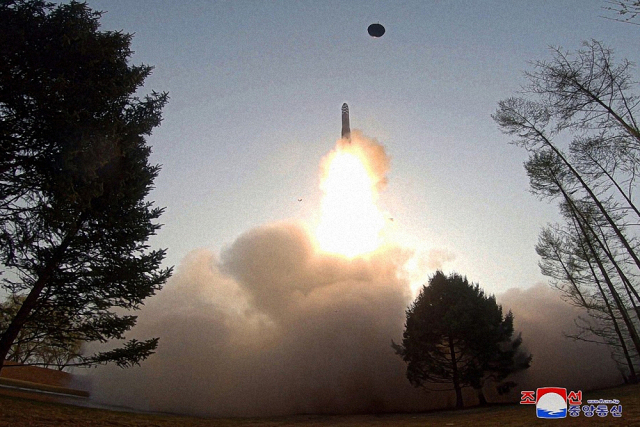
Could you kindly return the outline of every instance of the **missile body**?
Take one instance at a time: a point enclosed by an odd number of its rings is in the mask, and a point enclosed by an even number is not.
[[[348,106],[345,102],[342,106],[342,126],[341,137],[349,139],[350,137],[350,130],[349,111]]]

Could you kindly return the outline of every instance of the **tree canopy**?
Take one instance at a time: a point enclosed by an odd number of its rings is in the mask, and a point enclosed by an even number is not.
[[[554,47],[551,60],[533,62],[533,71],[525,73],[529,82],[521,96],[501,101],[493,117],[503,132],[514,137],[513,143],[527,150],[530,156],[525,165],[532,192],[541,198],[557,201],[564,223],[548,226],[542,232],[536,249],[541,258],[541,269],[569,302],[586,309],[588,317],[578,321],[581,331],[574,338],[608,345],[624,378],[633,381],[637,381],[637,367],[640,360],[640,296],[637,277],[640,272],[640,257],[638,237],[640,210],[636,204],[637,177],[639,172],[640,134],[637,117],[640,100],[634,75],[634,65],[628,60],[616,60],[611,49],[592,39],[574,53]],[[619,2],[633,8],[635,2]]]
[[[83,341],[106,341],[125,338],[125,334],[136,322],[136,317],[113,308],[138,309],[145,299],[159,290],[171,274],[171,269],[160,267],[166,250],[150,250],[146,242],[161,226],[156,221],[164,211],[146,199],[160,168],[149,163],[150,148],[145,139],[161,121],[161,111],[168,98],[167,94],[154,92],[141,98],[136,95],[153,67],[129,65],[131,35],[112,31],[99,31],[100,14],[83,3],[55,4],[37,0],[2,0],[0,6],[0,256],[4,278],[1,286],[9,295],[22,301],[20,308],[6,324],[0,339],[0,367],[22,327],[48,321],[55,313],[65,316],[65,322],[58,322],[57,334]],[[131,340],[120,349],[82,357],[78,364],[114,362],[121,366],[130,366],[149,356],[157,346],[158,338],[143,341]]]
[[[513,313],[503,316],[502,309],[493,296],[486,296],[477,284],[470,284],[467,279],[457,274],[446,276],[438,270],[429,281],[428,286],[424,286],[416,299],[408,309],[403,339],[400,345],[394,343],[393,347],[407,364],[407,377],[413,386],[426,388],[432,383],[452,384],[456,394],[456,407],[463,408],[462,387],[472,387],[477,391],[481,404],[485,402],[483,388],[487,380],[492,380],[503,389],[510,384],[498,384],[512,373],[529,367],[532,357],[519,349],[522,342],[520,336],[513,339]]]

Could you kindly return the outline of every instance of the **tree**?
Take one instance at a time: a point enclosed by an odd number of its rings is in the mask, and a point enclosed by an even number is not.
[[[447,276],[438,270],[405,313],[407,317],[401,346],[392,342],[392,346],[407,364],[407,377],[413,386],[427,388],[430,383],[452,384],[456,394],[456,408],[463,408],[462,388],[467,386],[475,389],[481,404],[487,403],[482,390],[488,380],[494,381],[502,392],[516,383],[498,384],[512,373],[529,367],[532,357],[519,349],[522,342],[520,336],[513,339],[513,316],[511,312],[503,316],[502,307],[496,303],[494,296],[486,296],[477,284],[470,284],[467,279],[455,274]]]
[[[63,312],[57,311],[42,310],[34,313],[22,328],[13,343],[6,359],[20,364],[37,365],[47,368],[52,367],[62,370],[71,364],[78,362],[81,355],[81,341],[73,334],[65,333],[70,324],[69,318]],[[10,320],[14,318],[24,301],[25,297],[9,297],[4,303],[0,304],[0,330],[6,330],[9,325]]]
[[[578,51],[575,59],[559,49],[554,49],[554,59],[550,62],[535,62],[535,72],[527,73],[530,83],[527,91],[537,99],[511,98],[500,102],[497,112],[492,116],[503,132],[516,137],[514,143],[530,151],[554,156],[560,165],[556,167],[573,190],[594,203],[636,266],[640,270],[640,257],[619,224],[613,219],[606,200],[618,196],[621,209],[638,216],[638,211],[631,202],[640,143],[640,133],[634,116],[638,107],[638,98],[630,92],[633,81],[630,74],[631,63],[624,61],[617,66],[613,60],[611,51],[598,42],[585,43],[585,49]],[[602,156],[617,159],[624,167],[614,167],[607,173],[593,175],[587,170],[577,168],[584,163],[574,161],[555,143],[554,139],[562,139],[563,133],[575,134],[570,149],[575,158],[595,144],[599,145]],[[538,189],[532,186],[542,197],[562,197],[562,191],[552,186]],[[623,186],[629,187],[628,194],[624,192]],[[622,174],[617,181],[615,176]]]
[[[166,250],[151,250],[145,242],[161,227],[156,221],[164,211],[146,200],[160,167],[149,163],[150,148],[145,139],[161,121],[161,111],[168,98],[167,94],[154,92],[141,99],[135,95],[153,68],[129,65],[131,34],[98,30],[100,13],[79,2],[57,5],[39,0],[1,0],[0,7],[0,255],[4,276],[2,287],[11,297],[22,301],[20,308],[7,322],[0,338],[0,369],[22,329],[31,321],[45,322],[56,315],[62,315],[66,322],[58,322],[55,332],[62,339],[104,342],[123,339],[136,322],[136,317],[123,311],[138,309],[146,298],[158,291],[170,276],[172,269],[160,267]],[[113,361],[121,367],[137,364],[155,351],[158,337],[143,341],[129,340],[123,347],[90,356],[81,356],[75,365],[89,365]]]
[[[636,178],[639,172],[640,134],[636,118],[640,99],[634,92],[636,84],[632,76],[633,65],[627,60],[615,61],[611,50],[598,41],[585,42],[583,48],[572,54],[554,47],[552,60],[534,62],[534,71],[526,73],[529,83],[522,96],[501,101],[494,118],[503,132],[515,137],[513,143],[526,149],[531,154],[525,166],[533,193],[543,199],[556,200],[566,224],[548,227],[542,232],[537,248],[540,255],[542,272],[552,278],[552,285],[560,289],[567,300],[586,309],[591,320],[580,320],[581,331],[572,338],[604,343],[610,346],[615,359],[626,366],[630,379],[636,381],[636,364],[640,353],[640,294],[638,290],[638,278],[640,274],[640,255],[637,237],[640,213],[635,200]]]
[[[536,249],[541,258],[540,266],[542,273],[552,278],[551,284],[562,292],[563,298],[572,305],[585,308],[589,318],[581,317],[575,320],[580,332],[566,336],[574,339],[608,345],[620,371],[627,380],[635,382],[637,377],[633,359],[638,357],[634,353],[633,334],[635,327],[627,311],[627,307],[632,299],[626,299],[620,292],[620,282],[614,285],[616,273],[600,250],[598,251],[593,240],[578,224],[578,218],[568,217],[566,226],[555,225],[546,227],[541,234]]]
[[[640,0],[608,0],[604,2],[612,6],[603,7],[606,10],[615,12],[620,17],[614,18],[609,18],[617,21],[636,25],[640,25],[638,22],[634,22],[640,14]]]

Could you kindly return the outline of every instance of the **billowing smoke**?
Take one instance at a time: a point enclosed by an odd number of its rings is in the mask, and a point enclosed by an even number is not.
[[[424,410],[445,405],[450,398],[447,394],[425,393],[411,386],[405,376],[406,366],[391,348],[391,340],[401,341],[406,309],[414,296],[404,267],[414,256],[413,251],[388,244],[364,257],[349,258],[317,251],[313,235],[304,224],[289,221],[262,226],[246,232],[219,254],[203,249],[194,250],[186,256],[165,288],[144,307],[133,335],[161,337],[158,351],[139,367],[123,370],[111,366],[93,370],[93,397],[99,401],[146,410],[221,416],[232,415],[255,416],[301,413],[341,413]],[[520,375],[521,388],[528,389],[544,386],[588,387],[616,376],[604,355],[573,344],[562,337],[562,331],[570,328],[576,313],[547,288],[538,286],[525,291],[513,290],[497,297],[506,309],[513,308],[517,328],[523,331],[524,344],[535,356],[530,372]],[[369,142],[357,147],[364,147],[379,183],[383,183],[389,160],[378,144]],[[455,254],[435,248],[420,264],[429,269],[455,260]]]
[[[546,386],[557,386],[575,390],[600,388],[620,384],[623,380],[606,346],[568,339],[566,335],[574,335],[578,330],[574,320],[580,316],[587,318],[587,313],[582,309],[570,305],[560,299],[559,292],[545,284],[538,284],[525,290],[511,289],[497,296],[498,303],[502,304],[504,312],[511,309],[515,315],[513,327],[522,332],[523,344],[533,355],[533,363],[529,369],[515,377],[522,389],[533,389]]]
[[[424,397],[410,386],[404,377],[404,363],[392,352],[391,340],[401,338],[405,309],[410,299],[408,283],[398,279],[398,270],[410,254],[398,249],[387,249],[368,258],[349,261],[344,258],[314,253],[307,230],[297,223],[282,223],[254,229],[241,236],[218,259],[210,251],[198,250],[189,254],[165,289],[151,300],[141,315],[138,330],[144,336],[161,336],[161,344],[157,353],[138,368],[122,371],[113,368],[100,370],[96,384],[96,395],[111,403],[133,405],[144,409],[219,415],[252,415],[331,412],[361,412],[409,409],[424,405]]]

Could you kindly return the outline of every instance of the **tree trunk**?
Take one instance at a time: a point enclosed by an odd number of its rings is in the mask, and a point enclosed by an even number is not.
[[[592,156],[587,153],[591,161],[603,172],[616,188],[620,194],[625,200],[629,206],[636,214],[640,219],[640,212],[631,199],[620,186],[611,174]]]
[[[481,388],[476,389],[476,390],[479,401],[480,406],[486,406],[488,403],[483,392],[482,388]]]
[[[457,364],[455,353],[455,349],[452,336],[449,336],[449,346],[451,357],[452,370],[453,378],[453,383],[456,394],[456,409],[463,409],[463,400],[462,395],[461,388],[458,375]]]
[[[610,303],[606,295],[596,272],[590,260],[586,259],[587,264],[604,302],[613,325],[629,369],[631,378],[635,381],[636,377],[635,369],[627,348],[625,341]],[[588,253],[583,243],[580,243],[581,249],[587,257]],[[625,384],[627,380],[625,376]],[[575,222],[574,223],[574,227],[576,227]]]
[[[6,330],[2,335],[0,339],[0,373],[4,365],[5,358],[10,351],[11,347],[35,306],[37,305],[39,296],[49,281],[54,271],[58,266],[73,237],[78,231],[77,225],[63,240],[54,252],[52,257],[39,276],[25,300]]]
[[[621,330],[615,317],[615,315],[607,297],[606,296],[602,287],[590,263],[588,264],[591,269],[593,274],[598,288],[606,305],[607,310],[611,319],[617,336],[619,341],[626,361],[630,372],[630,376],[635,384],[636,375],[635,368],[632,360],[630,356]]]
[[[626,326],[637,353],[640,353],[640,338],[632,321],[629,317],[626,309],[607,273],[606,269],[599,258],[598,254],[591,241],[591,234],[585,229],[581,221],[576,216],[577,224],[581,230],[588,248],[592,254],[595,261],[609,290],[618,310],[622,316],[625,326]],[[569,198],[568,201],[575,217],[576,211],[576,207]]]
[[[628,293],[631,291],[636,297],[640,302],[640,295],[633,286],[627,276],[614,259],[613,253],[610,249],[607,240],[606,235],[600,225],[596,224],[601,235],[603,239],[598,239],[598,243],[601,240],[600,246],[610,260],[612,264],[615,268],[623,283]],[[629,295],[630,299],[638,317],[640,320],[640,314],[632,297]]]
[[[579,288],[579,287],[570,271],[563,260],[560,252],[553,248],[554,254],[555,254],[563,269],[566,277],[570,281],[579,297],[583,307],[588,308],[588,304]]]
[[[551,141],[541,131],[534,127],[533,129],[541,139],[558,157],[571,173],[578,181],[593,201],[609,224],[616,235],[634,261],[639,270],[640,268],[640,259],[631,246],[615,222],[611,217],[591,188],[584,180],[580,174]],[[566,199],[568,197],[563,187],[559,186]]]
[[[595,231],[588,221],[577,207],[574,202],[559,181],[556,179],[555,184],[562,193],[565,200],[571,211],[573,217],[582,234],[585,238],[585,242],[595,261],[607,285],[618,310],[621,314],[635,348],[636,352],[640,354],[640,337],[632,321],[629,317],[628,313],[613,284],[609,277],[596,249],[593,247],[592,236],[619,273],[621,271],[612,255],[608,252],[606,247],[598,237]]]

